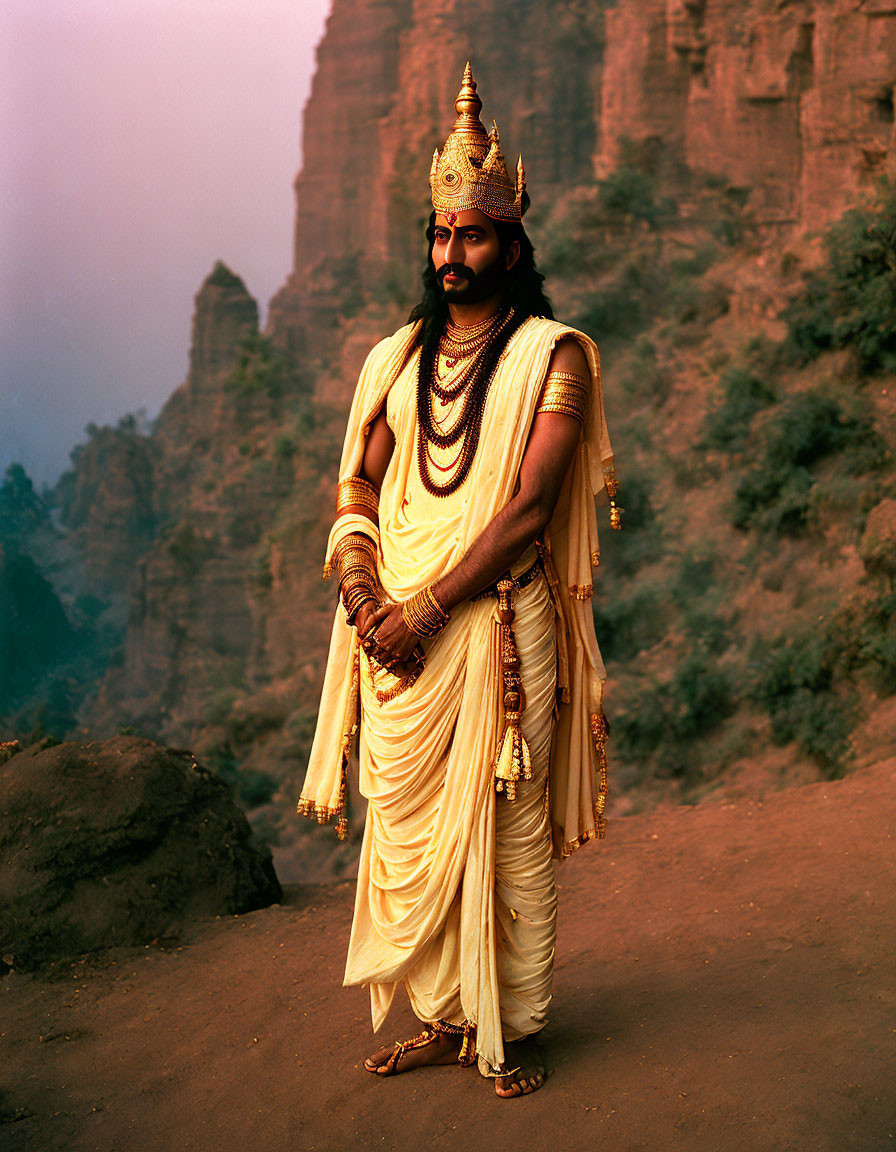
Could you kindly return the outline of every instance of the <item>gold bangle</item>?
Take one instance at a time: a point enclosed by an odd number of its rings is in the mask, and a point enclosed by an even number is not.
[[[408,629],[423,637],[434,637],[448,624],[450,617],[436,597],[431,586],[427,586],[402,604],[401,612],[403,620]]]
[[[359,532],[353,533],[345,537],[335,546],[332,556],[332,563],[337,566],[341,557],[348,549],[363,549],[375,555],[376,551],[376,547],[371,538]]]
[[[362,477],[352,476],[340,481],[337,488],[337,515],[341,514],[348,508],[354,506],[364,507],[375,514],[378,512],[379,494],[376,488],[368,481]]]
[[[375,546],[371,540],[362,534],[351,534],[343,539],[335,548],[332,556],[331,565],[339,573],[340,585],[344,582],[346,575],[352,568],[361,567],[369,568],[375,571],[376,565],[376,551]]]
[[[560,381],[567,381],[587,389],[587,379],[579,374],[566,372],[557,370],[551,370],[546,379],[546,383],[553,380]]]
[[[374,559],[371,553],[360,549],[350,549],[340,557],[338,566],[341,582],[350,571],[357,569],[374,569],[375,565]]]
[[[536,414],[547,412],[555,412],[572,417],[580,423],[584,425],[585,419],[581,405],[575,403],[571,403],[561,399],[557,399],[543,402],[537,407]]]

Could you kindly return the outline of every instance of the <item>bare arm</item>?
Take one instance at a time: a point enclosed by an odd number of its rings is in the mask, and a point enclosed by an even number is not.
[[[385,403],[370,426],[362,464],[362,476],[380,490],[394,450],[395,440],[386,418]]]
[[[386,419],[385,404],[370,425],[362,463],[361,476],[380,490],[394,450],[394,437]],[[374,622],[373,613],[375,605],[372,601],[361,606],[355,619],[355,626],[362,639]],[[359,505],[349,505],[344,512],[360,514],[374,520],[374,515],[367,507]]]
[[[507,504],[485,528],[456,567],[435,583],[433,592],[447,611],[489,585],[511,567],[549,522],[580,437],[580,425],[574,417],[552,412],[541,412],[534,419],[520,469],[518,490]],[[379,623],[376,633],[377,649],[398,659],[407,659],[419,638],[405,627],[399,607],[386,605],[372,614]],[[558,343],[548,369],[575,373],[587,379],[590,375],[584,353],[577,341],[569,339]]]

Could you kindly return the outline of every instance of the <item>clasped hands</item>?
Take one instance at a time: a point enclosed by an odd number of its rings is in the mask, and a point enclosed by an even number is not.
[[[408,628],[404,621],[400,604],[391,602],[378,605],[373,601],[368,601],[359,609],[355,622],[361,645],[370,658],[397,676],[406,676],[421,666],[422,652],[419,647],[419,636]]]

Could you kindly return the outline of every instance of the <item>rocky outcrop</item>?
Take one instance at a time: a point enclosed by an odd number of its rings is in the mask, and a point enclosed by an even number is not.
[[[253,845],[249,825],[220,780],[197,763],[189,752],[165,748],[135,737],[121,737],[96,745],[63,744],[42,750],[37,746],[19,752],[0,767],[0,953],[5,963],[23,971],[55,959],[113,946],[147,944],[194,918],[245,912],[280,900],[280,888],[268,854]]]
[[[321,417],[309,408],[307,380],[295,358],[257,333],[257,307],[240,279],[219,262],[196,295],[189,377],[162,409],[153,437],[152,500],[156,529],[152,541],[132,565],[128,582],[128,623],[121,664],[108,675],[88,714],[93,729],[104,734],[113,725],[137,725],[139,731],[199,747],[214,756],[247,755],[252,765],[252,740],[238,739],[230,729],[256,732],[245,707],[237,721],[230,716],[234,700],[261,691],[262,728],[269,734],[287,719],[315,680],[327,629],[320,616],[329,597],[321,584],[319,555],[326,541],[319,508],[332,502],[334,441]],[[270,718],[272,702],[263,685],[276,679],[276,725]]]
[[[76,466],[65,480],[61,502],[63,522],[77,538],[84,565],[84,583],[92,595],[102,600],[122,598],[133,566],[150,546],[154,536],[156,521],[153,499],[153,467],[155,452],[150,440],[126,424],[117,428],[107,427],[94,429],[87,443],[78,450]]]

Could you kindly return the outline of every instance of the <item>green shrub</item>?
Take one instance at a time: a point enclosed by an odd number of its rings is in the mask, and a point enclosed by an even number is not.
[[[622,260],[612,279],[587,296],[579,309],[578,322],[599,344],[632,337],[648,325],[659,310],[665,280],[654,258],[646,252],[637,252]]]
[[[883,184],[875,207],[851,209],[827,231],[824,239],[826,259],[822,268],[809,277],[803,292],[782,314],[788,325],[790,346],[799,355],[809,360],[829,348],[854,347],[864,370],[896,372],[896,188]]]
[[[263,397],[275,402],[299,387],[297,367],[291,356],[273,344],[271,340],[259,334],[252,334],[244,339],[239,347],[236,363],[225,382],[225,390],[239,399],[250,399],[254,397]]]
[[[721,378],[721,396],[707,414],[704,424],[702,443],[708,447],[733,452],[741,450],[745,444],[754,416],[762,409],[775,401],[776,397],[774,389],[763,376],[759,376],[745,366],[735,366],[725,371]]]
[[[896,593],[889,592],[882,595],[869,606],[861,623],[859,634],[858,659],[871,674],[879,691],[885,694],[896,693]]]
[[[733,712],[736,702],[729,676],[702,647],[698,646],[686,655],[675,667],[668,683],[645,682],[630,689],[613,716],[613,733],[623,757],[641,758],[654,756],[664,769],[678,775],[686,770],[691,742],[715,728]]]
[[[803,392],[783,403],[765,427],[758,457],[744,474],[735,491],[732,519],[735,526],[783,534],[799,534],[806,526],[812,489],[815,482],[812,466],[835,452],[848,450],[850,469],[866,468],[876,460],[882,459],[882,447],[869,418],[862,413],[846,413],[837,398],[824,389]]]
[[[621,385],[622,391],[626,398],[631,397],[638,401],[654,404],[664,401],[668,393],[671,373],[661,370],[658,361],[656,345],[646,336],[642,335],[636,339]]]
[[[605,213],[612,219],[642,221],[655,228],[664,212],[655,198],[652,179],[636,167],[624,164],[614,171],[605,179],[598,182],[599,202]]]
[[[681,561],[678,570],[669,587],[670,597],[680,613],[682,625],[697,646],[708,656],[717,656],[729,646],[730,623],[718,610],[724,595],[718,572],[717,558],[712,554],[686,554]]]
[[[843,672],[848,661],[842,638],[834,625],[794,637],[780,637],[765,649],[758,646],[753,655],[755,681],[752,693],[754,700],[767,711],[771,721],[772,737],[780,744],[795,740],[802,751],[834,775],[840,770],[848,753],[848,738],[856,719],[855,704],[851,690],[835,691],[835,686],[844,684]]]
[[[277,787],[277,781],[267,773],[256,769],[241,767],[229,743],[225,742],[214,747],[204,758],[207,766],[217,773],[228,786],[241,807],[248,810],[269,803]]]
[[[670,613],[670,606],[659,585],[638,586],[627,596],[620,595],[612,596],[596,604],[594,614],[596,633],[603,657],[608,660],[627,661],[659,641],[667,630]]]
[[[181,568],[189,575],[195,575],[207,560],[213,556],[216,550],[214,542],[199,534],[189,522],[181,521],[173,531],[168,541],[168,548],[170,553]]]

